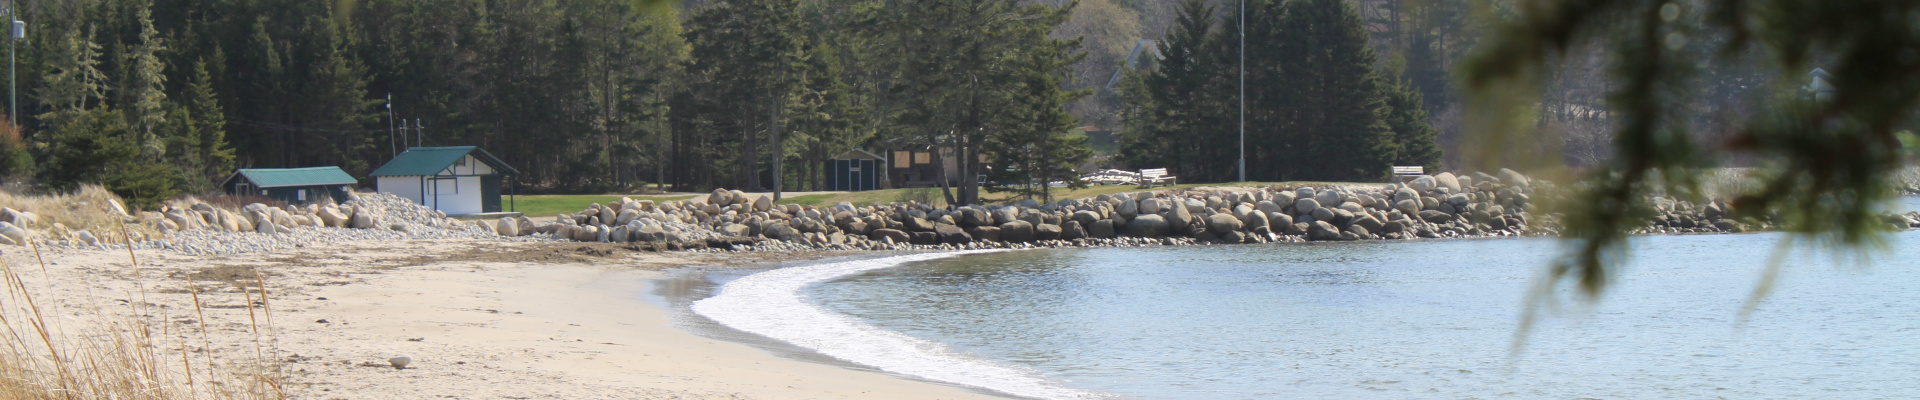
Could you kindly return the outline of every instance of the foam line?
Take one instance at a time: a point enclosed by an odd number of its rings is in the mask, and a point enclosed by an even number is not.
[[[1027,368],[1000,364],[964,355],[941,344],[878,328],[850,316],[834,313],[811,303],[802,292],[807,286],[869,271],[893,267],[907,263],[994,251],[995,250],[917,254],[778,269],[747,276],[723,285],[719,295],[694,302],[691,307],[694,312],[728,327],[790,343],[828,356],[890,372],[961,385],[977,387],[1017,396],[1044,399],[1094,399],[1109,397],[1098,393],[1063,387]]]

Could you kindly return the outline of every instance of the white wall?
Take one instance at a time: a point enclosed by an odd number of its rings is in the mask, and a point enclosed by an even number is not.
[[[442,211],[450,215],[470,214],[482,212],[481,183],[480,177],[458,177],[454,179],[427,180],[423,197],[421,176],[402,176],[400,177],[378,177],[377,182],[377,191],[385,193],[390,193]]]

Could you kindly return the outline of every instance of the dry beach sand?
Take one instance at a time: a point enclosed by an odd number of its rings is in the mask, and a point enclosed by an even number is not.
[[[138,310],[160,326],[167,343],[190,343],[181,350],[210,355],[218,363],[270,360],[288,397],[306,399],[402,399],[425,398],[518,399],[950,399],[998,398],[960,388],[778,357],[751,346],[697,336],[674,327],[669,311],[642,299],[649,279],[661,276],[663,269],[689,265],[743,265],[768,260],[818,256],[800,254],[651,253],[626,250],[612,244],[596,244],[450,239],[372,242],[265,254],[190,256],[159,250],[138,250],[139,269],[131,265],[127,251],[45,250],[38,256],[26,247],[8,247],[0,256],[62,325],[80,326]],[[386,360],[400,354],[413,359],[407,369],[393,369]],[[268,301],[255,300],[261,280],[264,276]],[[208,335],[198,333],[199,315],[204,314]],[[203,305],[196,309],[190,279]]]

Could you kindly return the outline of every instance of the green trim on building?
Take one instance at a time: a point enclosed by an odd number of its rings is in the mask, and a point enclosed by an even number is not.
[[[330,166],[322,167],[271,169],[240,169],[223,182],[221,186],[225,186],[235,178],[243,177],[257,188],[268,188],[302,186],[344,185],[356,184],[357,180],[339,168]]]

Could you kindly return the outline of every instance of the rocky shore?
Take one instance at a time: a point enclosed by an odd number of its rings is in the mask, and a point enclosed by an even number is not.
[[[496,240],[610,242],[663,251],[927,250],[1088,246],[1130,246],[1493,237],[1559,234],[1557,217],[1536,212],[1539,197],[1559,194],[1549,185],[1504,168],[1497,173],[1418,175],[1405,183],[1336,187],[1216,187],[1132,192],[1040,204],[1030,200],[1011,205],[941,208],[914,202],[866,205],[843,203],[828,207],[774,204],[770,197],[719,189],[699,200],[661,202],[624,198],[614,204],[596,204],[546,223],[525,217],[466,222],[386,193],[355,193],[347,203],[275,207],[256,203],[228,210],[189,197],[168,202],[158,211],[130,214],[115,200],[103,208],[112,221],[124,223],[124,235],[101,235],[102,226],[75,228],[23,211],[0,207],[0,244],[38,243],[56,247],[107,248],[166,249],[188,254],[254,253],[371,240],[483,238]],[[1769,222],[1732,219],[1724,201],[1695,203],[1669,198],[1654,198],[1659,213],[1633,232],[1637,234],[1733,233],[1772,230]],[[1920,213],[1883,216],[1892,229],[1920,228]]]

